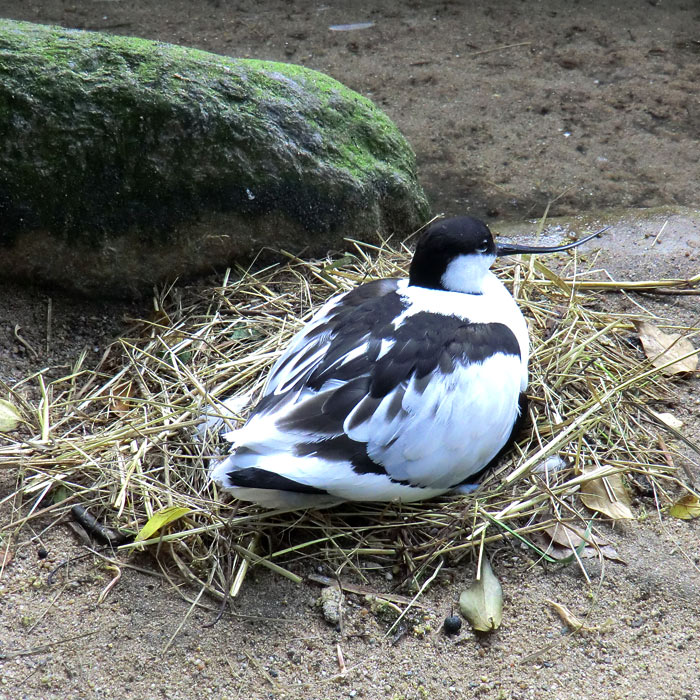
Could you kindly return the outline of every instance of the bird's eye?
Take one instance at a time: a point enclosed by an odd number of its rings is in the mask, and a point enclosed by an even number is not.
[[[488,248],[488,241],[485,240],[481,242],[481,243],[477,249],[476,248],[477,253],[483,253],[487,252]]]

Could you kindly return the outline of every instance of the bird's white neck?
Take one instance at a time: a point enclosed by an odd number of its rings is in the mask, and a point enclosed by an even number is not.
[[[460,255],[449,263],[441,278],[441,284],[445,290],[471,294],[482,294],[485,279],[496,256],[482,255]]]

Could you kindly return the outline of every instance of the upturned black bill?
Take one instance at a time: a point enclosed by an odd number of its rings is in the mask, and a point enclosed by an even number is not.
[[[551,253],[558,252],[577,247],[598,236],[609,229],[611,227],[608,226],[582,239],[566,244],[558,246],[539,247],[506,243],[496,243],[496,256],[503,256],[524,253]]]

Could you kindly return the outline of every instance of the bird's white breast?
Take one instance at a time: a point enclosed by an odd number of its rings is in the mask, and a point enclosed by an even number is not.
[[[445,315],[452,315],[476,323],[500,323],[506,325],[514,334],[518,342],[521,358],[521,392],[526,390],[528,383],[527,367],[529,356],[529,341],[527,325],[520,309],[511,295],[501,281],[490,271],[485,273],[482,285],[483,294],[471,294],[430,289],[400,284],[399,291],[408,301],[408,308],[394,321],[395,328],[408,316],[422,312],[439,313]]]

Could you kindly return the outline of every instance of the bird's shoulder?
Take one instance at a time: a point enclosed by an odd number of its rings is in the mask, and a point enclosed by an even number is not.
[[[386,396],[398,386],[414,378],[420,382],[429,381],[436,375],[452,374],[457,368],[480,362],[497,353],[520,356],[520,349],[516,337],[508,326],[501,323],[474,323],[462,313],[453,312],[451,297],[466,295],[432,291],[428,296],[405,285],[403,280],[385,279],[363,285],[330,302],[294,340],[271,373],[266,395],[280,395],[302,389],[316,393],[333,384],[339,387],[349,381],[359,391],[358,380],[374,398]]]
[[[314,370],[324,371],[350,352],[362,347],[363,340],[373,336],[379,337],[386,332],[386,327],[406,309],[406,303],[399,292],[407,284],[405,279],[385,278],[368,282],[329,300],[292,339],[286,350],[274,365],[270,373],[264,395],[280,394],[290,390],[306,380]]]
[[[309,337],[336,332],[343,329],[346,334],[351,333],[347,323],[352,323],[352,329],[361,332],[365,330],[369,332],[377,327],[393,321],[407,306],[402,293],[407,285],[407,280],[396,278],[385,278],[365,283],[330,300],[314,317],[305,331],[304,336]]]
[[[434,311],[419,310],[402,317],[389,337],[385,338],[381,353],[372,358],[370,393],[375,397],[385,396],[397,387],[413,378],[421,384],[452,374],[458,369],[481,363],[493,355],[500,354],[520,356],[519,344],[511,329],[503,323],[475,323],[463,317]]]

